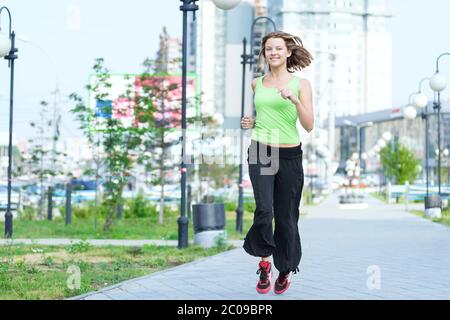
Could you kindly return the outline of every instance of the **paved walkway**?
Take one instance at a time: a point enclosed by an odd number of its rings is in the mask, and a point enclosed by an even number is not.
[[[450,299],[450,228],[404,212],[404,205],[387,205],[370,197],[368,209],[358,210],[338,209],[338,195],[332,195],[320,206],[309,208],[307,216],[300,219],[300,228],[303,250],[303,256],[300,266],[300,274],[294,275],[291,287],[283,296],[277,296],[272,292],[267,295],[258,295],[255,290],[257,279],[256,271],[258,259],[247,255],[241,247],[221,254],[136,279],[130,280],[104,290],[73,298],[90,300],[99,299],[140,299],[211,300],[316,299]]]

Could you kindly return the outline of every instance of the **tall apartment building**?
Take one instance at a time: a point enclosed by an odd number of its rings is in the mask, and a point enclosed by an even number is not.
[[[241,109],[241,85],[242,73],[241,56],[243,47],[242,41],[245,36],[250,43],[250,32],[252,20],[254,16],[253,0],[242,1],[240,5],[232,10],[226,11],[217,8],[211,0],[198,0],[199,9],[194,20],[189,14],[190,26],[188,43],[189,65],[188,70],[197,74],[199,81],[199,90],[201,94],[200,107],[202,112],[214,113],[219,111],[225,118],[224,128],[238,128]],[[248,110],[251,110],[250,84],[251,78],[248,71],[247,76],[247,100]],[[247,52],[250,50],[248,45]]]
[[[170,74],[179,74],[181,71],[182,44],[180,38],[171,38],[168,33],[166,27],[164,27],[160,35],[160,42],[159,49],[157,53],[157,59],[156,64],[158,71],[162,72],[166,72]]]
[[[388,108],[392,107],[392,36],[390,30],[389,0],[268,0],[268,13],[284,31],[295,34],[301,37],[306,48],[311,52],[315,59],[312,66],[306,69],[304,74],[311,82],[315,91],[316,105],[319,121],[327,119],[331,107],[337,116],[354,115]]]
[[[256,17],[261,16],[266,16],[267,14],[267,1],[265,0],[254,0],[254,9],[255,15]]]

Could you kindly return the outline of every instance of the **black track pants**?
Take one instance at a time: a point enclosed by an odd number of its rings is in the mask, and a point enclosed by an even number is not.
[[[301,146],[290,148],[277,148],[268,146],[252,140],[248,153],[247,161],[249,166],[249,173],[253,189],[256,205],[253,224],[245,238],[244,248],[248,254],[257,257],[268,257],[273,255],[274,266],[281,272],[297,271],[302,252],[298,227],[299,215],[299,209],[304,180],[302,161],[303,152]],[[273,231],[272,222],[275,217],[275,227]]]

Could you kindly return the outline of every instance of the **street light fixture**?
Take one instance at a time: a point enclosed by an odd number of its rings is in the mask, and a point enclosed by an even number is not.
[[[260,16],[253,21],[251,29],[251,33],[250,54],[247,54],[247,41],[244,36],[243,43],[243,52],[241,56],[242,60],[241,62],[242,66],[242,78],[241,101],[241,120],[245,115],[245,96],[246,74],[246,65],[249,64],[251,69],[254,62],[254,29],[257,21],[264,20],[264,19],[271,23],[275,32],[276,26],[272,19],[268,17],[264,16]],[[240,157],[239,166],[238,203],[238,207],[236,210],[236,231],[243,233],[243,167],[244,141],[243,143],[244,132],[241,127],[240,134]]]
[[[445,150],[444,148],[443,155],[446,157],[450,156],[449,155],[449,150],[447,147]]]
[[[447,188],[450,188],[450,169],[449,162],[450,158],[449,157],[450,153],[449,148],[450,150],[450,145],[447,145],[446,149],[443,152],[444,155],[447,159]]]
[[[428,97],[424,94],[419,91],[419,92],[414,95],[412,99],[413,103],[413,105],[419,108],[424,108],[427,106],[428,102]],[[424,79],[428,79],[430,78],[426,78]]]
[[[217,7],[223,10],[228,10],[232,9],[238,5],[242,1],[240,0],[212,0],[213,2],[216,6]]]
[[[384,133],[382,137],[385,142],[389,142],[392,138],[392,134],[391,133],[387,131],[387,132]]]
[[[430,81],[430,86],[433,91],[437,93],[437,102],[435,99],[434,105],[434,109],[437,110],[438,116],[438,149],[441,150],[441,132],[440,127],[441,119],[441,106],[440,95],[443,90],[447,87],[447,78],[439,73],[439,62],[442,57],[450,54],[450,53],[443,53],[437,58],[436,63],[436,73],[432,77]],[[439,152],[438,161],[438,176],[439,196],[441,196],[441,155]]]
[[[444,90],[447,86],[447,81],[446,77],[439,73],[439,71],[437,71],[431,79],[430,82],[430,86],[434,92],[440,92]]]
[[[381,138],[378,142],[378,145],[380,148],[381,149],[385,148],[387,145],[386,141],[382,139]]]
[[[5,215],[5,238],[12,238],[13,226],[13,218],[11,210],[11,200],[12,166],[12,143],[13,121],[13,104],[14,82],[14,61],[19,57],[15,54],[19,51],[15,46],[15,33],[12,29],[12,24],[11,13],[7,7],[0,7],[0,21],[1,19],[1,14],[5,11],[7,12],[9,19],[9,33],[5,36],[1,31],[1,22],[0,25],[0,58],[3,57],[7,60],[10,70],[10,106],[9,129],[8,161],[8,176],[7,199],[7,209]]]
[[[183,23],[182,27],[183,32],[182,45],[182,129],[181,174],[181,215],[178,220],[178,248],[188,248],[188,224],[189,220],[186,214],[186,177],[187,169],[186,162],[187,158],[185,154],[186,146],[186,137],[187,121],[186,117],[187,99],[186,95],[187,77],[187,40],[188,22],[187,20],[189,11],[193,13],[195,18],[195,13],[199,8],[196,2],[199,0],[180,0],[182,4],[179,9],[183,12]],[[242,0],[213,0],[214,4],[219,8],[226,10],[236,7]]]
[[[425,105],[427,104],[427,100],[428,100],[426,96],[422,94],[412,93],[409,97],[408,102],[409,104],[405,107],[403,111],[403,115],[406,119],[411,120],[415,119],[417,116],[417,112],[416,107],[424,105],[423,104],[425,100]],[[411,100],[413,100],[413,103],[411,103]]]
[[[253,60],[254,54],[254,34],[255,34],[254,30],[257,22],[262,21],[260,20],[265,20],[271,24],[273,28],[273,32],[277,30],[275,22],[270,18],[266,16],[259,16],[253,20],[251,28],[251,34],[250,45],[251,47],[250,52],[250,57],[249,59],[250,71],[251,69],[255,63],[254,58]]]
[[[413,93],[413,105],[419,108],[423,109],[421,116],[422,120],[425,120],[425,159],[426,181],[426,195],[425,202],[429,195],[429,159],[428,161],[429,155],[429,132],[428,109],[428,97],[422,93],[422,86],[424,81],[428,81],[432,80],[428,77],[424,77],[419,83],[419,88],[417,93]]]
[[[416,118],[417,116],[417,112],[415,108],[416,107],[411,106],[407,106],[404,110],[404,117],[409,120],[412,120]]]

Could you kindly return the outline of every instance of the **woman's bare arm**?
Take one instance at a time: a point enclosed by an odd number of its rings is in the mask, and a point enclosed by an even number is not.
[[[254,128],[255,124],[255,120],[253,117],[249,116],[244,116],[241,120],[241,125],[243,129],[250,129]],[[254,93],[256,85],[258,79],[257,78],[252,81],[252,87],[253,93]]]
[[[300,99],[295,103],[299,119],[302,126],[309,134],[314,128],[314,117],[312,97],[312,89],[310,83],[307,79],[302,79],[300,82]]]

